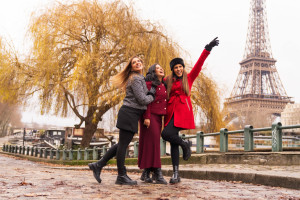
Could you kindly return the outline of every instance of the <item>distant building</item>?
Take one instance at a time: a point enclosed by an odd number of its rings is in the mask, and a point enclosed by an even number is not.
[[[300,104],[298,103],[294,103],[296,104],[287,104],[285,108],[281,114],[281,123],[284,125],[293,125],[300,124]]]
[[[281,122],[283,126],[288,125],[296,125],[300,124],[300,103],[297,103],[293,104],[287,104],[285,108],[281,114]],[[294,133],[298,133],[300,132],[300,128],[296,128],[298,129],[288,129]]]

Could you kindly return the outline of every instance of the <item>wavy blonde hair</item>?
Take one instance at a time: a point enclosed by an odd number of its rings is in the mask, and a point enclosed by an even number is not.
[[[125,91],[127,83],[132,76],[133,74],[131,73],[132,65],[131,66],[132,61],[134,58],[138,58],[142,63],[143,65],[143,61],[139,56],[135,55],[130,58],[127,64],[123,70],[112,78],[112,83],[115,87],[120,88]]]

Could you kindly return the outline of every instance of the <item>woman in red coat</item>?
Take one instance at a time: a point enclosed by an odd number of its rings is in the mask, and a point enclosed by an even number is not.
[[[149,90],[152,86],[152,82],[158,82],[155,95],[155,99],[152,103],[148,104],[147,109],[140,121],[139,149],[138,158],[138,165],[140,169],[144,169],[141,179],[142,180],[148,183],[154,182],[158,184],[168,184],[165,180],[162,175],[161,169],[160,150],[160,139],[162,127],[162,116],[166,115],[166,109],[167,99],[166,88],[163,81],[164,71],[162,67],[157,64],[155,64],[150,67],[146,76],[146,83]],[[153,180],[150,177],[150,173],[152,170],[154,173]]]
[[[162,133],[162,138],[165,140],[170,142],[171,146],[171,154],[173,169],[173,175],[170,180],[170,183],[176,183],[180,182],[180,178],[178,173],[179,159],[179,146],[181,146],[183,153],[183,159],[188,160],[191,155],[191,151],[189,143],[179,137],[179,131],[186,129],[194,129],[195,127],[192,104],[191,105],[190,94],[192,85],[194,81],[199,74],[205,61],[213,47],[219,45],[219,40],[216,38],[208,44],[203,51],[200,57],[193,68],[190,73],[187,73],[184,68],[185,68],[184,61],[180,58],[174,58],[170,63],[172,74],[166,78],[167,88],[168,103],[167,104],[167,114],[165,118],[165,127]]]

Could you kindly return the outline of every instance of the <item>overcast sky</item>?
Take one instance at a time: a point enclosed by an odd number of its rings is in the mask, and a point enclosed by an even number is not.
[[[137,13],[141,18],[160,23],[164,28],[167,34],[180,44],[180,46],[190,54],[190,60],[185,61],[194,64],[197,60],[205,45],[218,35],[220,42],[219,47],[214,48],[206,62],[208,72],[223,90],[223,98],[229,97],[231,91],[236,80],[240,67],[239,63],[243,58],[247,32],[250,6],[250,0],[185,0],[135,0],[134,2]],[[300,44],[299,38],[300,32],[300,0],[267,0],[267,13],[270,39],[273,56],[277,61],[276,66],[280,77],[288,96],[294,97],[293,99],[296,103],[300,103],[300,90],[298,89],[300,85],[300,66],[299,62]],[[54,0],[12,0],[6,1],[2,0],[0,3],[0,36],[12,41],[18,51],[22,52],[27,48],[25,40],[25,35],[28,28],[28,23],[32,12],[53,4]],[[35,121],[32,116],[31,120]]]

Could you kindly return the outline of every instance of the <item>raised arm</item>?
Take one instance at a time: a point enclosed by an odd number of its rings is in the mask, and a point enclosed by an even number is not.
[[[190,83],[193,83],[196,78],[199,74],[201,70],[204,63],[204,62],[210,53],[210,52],[214,46],[218,46],[219,42],[218,37],[217,36],[215,39],[210,42],[210,43],[205,46],[205,48],[199,58],[195,65],[191,71],[188,75],[190,80]]]

